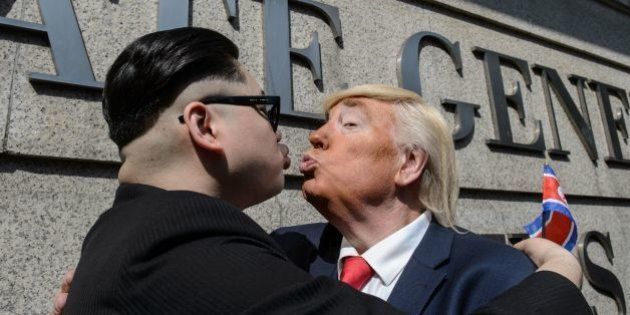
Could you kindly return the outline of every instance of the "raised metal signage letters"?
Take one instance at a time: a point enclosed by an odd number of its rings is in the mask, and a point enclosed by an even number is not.
[[[482,48],[474,47],[473,52],[484,61],[484,65],[491,108],[492,115],[494,122],[495,135],[496,139],[487,140],[487,144],[492,148],[521,150],[541,153],[545,150],[545,146],[540,120],[535,121],[534,139],[531,143],[525,144],[514,142],[508,115],[508,106],[517,110],[521,123],[525,124],[525,112],[519,83],[515,86],[512,94],[506,94],[503,85],[503,78],[501,72],[501,63],[507,63],[513,66],[523,77],[527,86],[531,86],[531,78],[528,67],[527,61]]]
[[[446,110],[451,111],[455,113],[455,124],[453,132],[453,139],[458,147],[468,142],[474,133],[474,128],[475,122],[474,120],[476,112],[480,109],[480,105],[459,101],[448,99],[443,99],[441,103]]]
[[[583,115],[580,112],[560,78],[559,74],[554,69],[540,65],[534,65],[533,68],[536,73],[540,74],[551,127],[555,147],[547,151],[552,154],[567,156],[570,152],[562,149],[561,142],[559,136],[550,90],[553,89],[557,96],[559,101],[588,153],[592,161],[597,160],[597,152],[594,137],[589,118],[584,98],[584,86],[585,78],[574,76],[572,81],[577,83]]]
[[[308,65],[313,76],[313,80],[321,91],[323,87],[320,46],[317,32],[313,33],[311,42],[307,48],[297,49],[290,46],[289,0],[264,0],[264,33],[265,51],[264,55],[265,87],[266,93],[281,96],[281,114],[313,121],[323,120],[323,115],[293,110],[293,92],[291,66],[291,56],[298,58]],[[291,0],[290,2],[315,10],[321,15],[331,28],[338,45],[342,46],[342,38],[341,25],[338,8],[310,0]]]
[[[626,314],[626,308],[624,292],[618,278],[612,272],[593,263],[589,257],[587,248],[591,242],[595,242],[600,244],[604,248],[607,259],[612,265],[614,256],[609,233],[603,234],[597,231],[590,231],[581,235],[578,245],[578,256],[585,276],[589,282],[597,291],[614,299],[618,309],[618,314]]]
[[[421,45],[423,41],[432,41],[436,43],[446,51],[452,59],[458,73],[462,76],[462,61],[459,42],[452,43],[446,38],[439,34],[431,32],[418,32],[410,37],[406,40],[398,54],[397,61],[397,73],[399,86],[406,89],[410,90],[422,95],[420,75],[418,71],[420,63],[420,55],[422,47]]]
[[[34,23],[0,17],[0,27],[28,32],[34,34],[47,36],[49,42],[54,63],[58,75],[39,73],[29,73],[30,82],[43,82],[90,89],[101,89],[104,85],[95,79],[74,11],[71,0],[39,0],[40,12],[43,24]]]
[[[618,133],[621,132],[624,139],[627,143],[628,137],[628,132],[624,118],[623,108],[628,115],[630,107],[626,93],[623,89],[616,87],[597,81],[592,80],[590,83],[596,91],[603,124],[605,129],[609,153],[610,155],[605,158],[605,161],[611,166],[619,165],[630,166],[630,160],[624,159],[620,145]],[[621,100],[623,109],[619,109],[613,113],[610,98],[611,94],[617,97]]]
[[[397,58],[397,73],[398,83],[400,87],[410,90],[422,95],[421,80],[419,71],[420,63],[420,56],[423,41],[434,42],[448,53],[454,63],[455,69],[461,77],[463,67],[459,42],[453,43],[446,38],[439,34],[431,32],[418,32],[407,39],[399,51]],[[474,132],[474,122],[475,112],[481,107],[477,104],[447,99],[449,100],[442,100],[442,104],[447,110],[455,113],[455,126],[453,132],[453,139],[458,147],[465,145],[470,141]]]
[[[159,0],[158,5],[158,15],[157,30],[166,30],[176,28],[190,26],[190,0]],[[237,4],[237,0],[223,0],[226,11],[228,21],[234,24],[238,18]]]

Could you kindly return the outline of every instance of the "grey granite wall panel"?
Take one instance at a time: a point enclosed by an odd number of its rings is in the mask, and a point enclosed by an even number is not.
[[[76,265],[79,257],[82,241],[90,226],[111,203],[116,185],[116,167],[20,158],[0,158],[0,247],[0,314],[45,314],[50,310],[51,298],[58,287],[62,276],[68,268]]]
[[[450,125],[454,126],[454,115],[440,107],[440,99],[450,98],[480,105],[473,138],[456,152],[464,195],[459,204],[459,225],[481,233],[517,233],[538,213],[543,157],[493,151],[485,143],[495,136],[483,63],[471,53],[475,45],[528,61],[533,84],[527,89],[522,76],[511,67],[501,68],[506,91],[520,81],[526,117],[522,124],[513,110],[508,110],[515,141],[531,141],[534,121],[540,119],[547,147],[554,145],[540,77],[530,69],[536,63],[556,69],[572,98],[577,101],[577,92],[566,76],[576,74],[630,90],[630,33],[619,30],[630,18],[595,1],[522,2],[439,0],[424,1],[380,0],[320,0],[339,9],[344,40],[342,48],[335,42],[330,27],[314,12],[291,5],[291,46],[301,48],[309,44],[313,31],[319,34],[324,82],[322,92],[314,84],[309,70],[301,63],[293,63],[293,85],[296,111],[320,112],[323,97],[346,84],[380,83],[397,85],[396,58],[402,43],[418,31],[436,32],[461,45],[463,72],[459,76],[446,52],[430,43],[423,46],[419,70],[425,100],[442,111]],[[51,297],[66,267],[76,264],[84,235],[100,213],[110,205],[116,185],[117,151],[108,138],[98,93],[28,82],[27,72],[56,73],[46,39],[0,30],[0,139],[6,140],[0,153],[0,265],[0,314],[47,313]],[[602,159],[609,154],[596,93],[588,88],[585,94],[599,159],[592,163],[554,94],[551,94],[563,149],[572,151],[568,160],[551,160],[566,193],[577,198],[575,203],[568,199],[582,232],[593,230],[611,233],[615,258],[611,267],[598,244],[591,247],[594,262],[619,276],[630,303],[630,234],[626,227],[630,221],[630,169],[610,168]],[[157,0],[135,1],[72,1],[96,80],[103,80],[110,64],[127,43],[157,28]],[[264,27],[262,1],[238,0],[239,22],[234,25],[227,21],[223,1],[192,1],[191,25],[217,30],[233,40],[240,47],[241,61],[263,85]],[[324,221],[301,197],[298,164],[300,152],[309,147],[307,137],[313,126],[290,118],[280,124],[285,144],[289,144],[293,161],[283,193],[245,212],[269,231],[281,226]],[[13,0],[0,2],[0,16],[41,23],[37,0]],[[585,284],[583,292],[602,314],[614,313],[614,303]],[[630,160],[630,145],[622,140],[623,155]],[[613,109],[621,108],[620,101],[612,98]],[[630,128],[630,117],[625,113],[625,118]]]
[[[8,121],[12,97],[11,92],[11,87],[13,83],[13,76],[20,37],[18,34],[0,33],[0,140],[0,152],[4,152],[5,145],[6,128]],[[22,1],[8,1],[0,3],[0,17],[18,19],[22,19]]]

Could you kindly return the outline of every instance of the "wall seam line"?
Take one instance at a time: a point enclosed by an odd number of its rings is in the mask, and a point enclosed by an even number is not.
[[[20,54],[20,50],[22,43],[16,41],[16,47],[15,54],[12,66],[11,76],[9,90],[9,102],[8,100],[6,119],[4,133],[2,143],[2,152],[7,152],[9,132],[10,126],[11,116],[14,98],[14,94],[13,91],[15,80],[17,73],[17,69],[18,59]],[[23,2],[21,4],[20,19],[24,19],[25,6]]]

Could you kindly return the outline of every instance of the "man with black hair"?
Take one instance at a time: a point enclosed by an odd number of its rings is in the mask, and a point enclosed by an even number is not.
[[[112,140],[119,146],[122,163],[118,176],[120,184],[112,208],[102,214],[86,236],[64,313],[70,314],[129,313],[238,313],[295,312],[396,313],[394,309],[372,297],[357,294],[350,288],[327,278],[314,279],[291,263],[260,226],[240,211],[245,208],[261,202],[279,193],[284,185],[283,168],[289,167],[288,150],[276,132],[279,101],[277,97],[264,96],[259,85],[237,61],[238,51],[235,45],[221,34],[202,28],[184,28],[146,35],[130,44],[116,60],[108,72],[104,90],[103,109]]]
[[[103,102],[103,111],[113,141],[118,145],[122,162],[118,176],[120,184],[112,207],[100,216],[84,240],[80,259],[67,298],[64,314],[250,313],[255,314],[282,313],[362,313],[389,314],[398,312],[379,299],[356,292],[348,286],[326,277],[313,278],[290,262],[282,251],[256,223],[240,210],[261,202],[279,193],[284,185],[283,169],[289,167],[288,148],[279,142],[281,137],[277,132],[279,97],[264,95],[259,85],[238,61],[238,50],[231,41],[216,32],[199,28],[182,28],[148,34],[131,43],[116,60],[107,74]],[[516,293],[499,300],[485,311],[499,314],[527,289],[530,285],[516,289]],[[557,286],[577,289],[565,279],[558,276]],[[542,258],[542,262],[560,264],[567,260]]]

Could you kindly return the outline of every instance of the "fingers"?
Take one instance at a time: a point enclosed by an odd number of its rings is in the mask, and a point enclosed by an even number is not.
[[[537,271],[551,271],[561,275],[573,282],[576,286],[581,287],[582,279],[582,272],[580,264],[573,255],[562,247],[548,240],[540,238],[532,238],[520,242],[514,245],[515,248],[524,252],[538,267]]]
[[[62,293],[68,293],[72,282],[75,271],[75,269],[70,269],[64,276],[64,277],[62,281],[61,290]]]
[[[526,246],[525,242],[526,242],[532,239],[525,239],[513,245],[513,247],[521,251],[524,251],[524,249]]]
[[[559,254],[556,250],[560,249],[563,251],[565,250],[560,247],[551,241],[545,239],[539,238],[530,238],[522,241],[514,245],[515,248],[523,252],[539,267],[546,261],[552,258],[551,256]]]
[[[59,292],[55,297],[53,303],[54,306],[52,314],[55,315],[61,315],[67,299],[68,294],[66,293]]]
[[[514,247],[522,251],[530,251],[533,249],[539,248],[544,249],[550,249],[555,248],[560,246],[551,241],[546,239],[535,237],[537,238],[531,238],[523,240],[514,245]]]
[[[65,306],[73,278],[74,277],[75,269],[71,269],[66,272],[64,276],[59,290],[53,299],[53,308],[52,315],[61,315]]]

